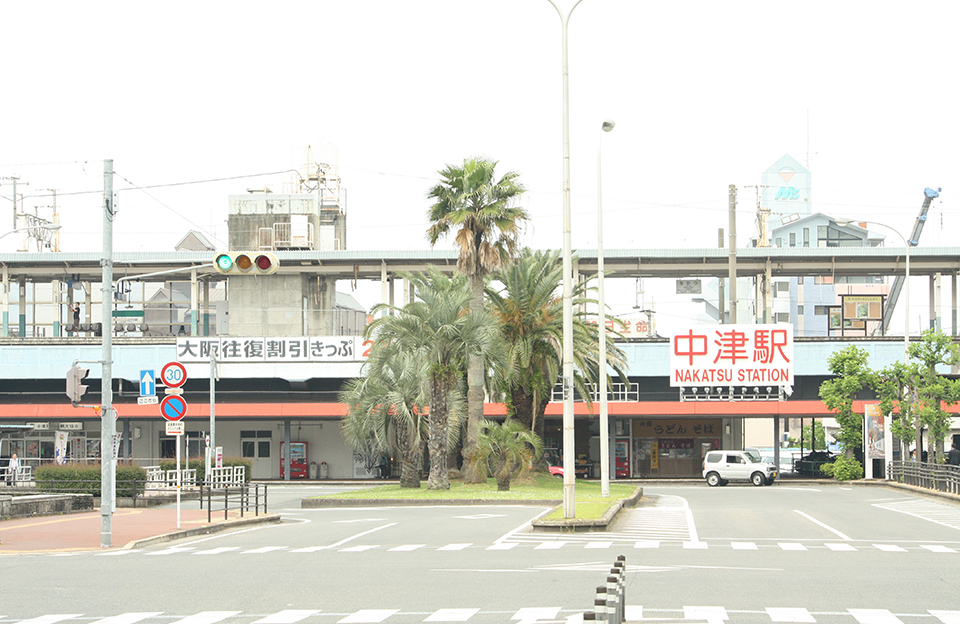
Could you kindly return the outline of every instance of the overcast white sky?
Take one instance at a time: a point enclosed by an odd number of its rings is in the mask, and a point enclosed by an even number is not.
[[[296,145],[334,144],[348,200],[348,249],[427,249],[427,191],[444,165],[477,155],[499,160],[502,171],[517,170],[528,190],[523,203],[532,217],[524,242],[534,248],[560,248],[562,240],[561,22],[548,0],[316,0],[299,2],[5,2],[0,58],[4,58],[0,176],[20,176],[27,210],[51,204],[45,189],[58,189],[62,251],[95,251],[101,247],[102,158],[114,158],[117,189],[287,171]],[[727,184],[758,185],[762,171],[787,152],[811,168],[813,210],[840,216],[872,218],[909,232],[927,186],[944,187],[920,245],[956,245],[960,159],[957,115],[959,2],[900,3],[868,1],[728,2],[584,0],[573,13],[569,25],[573,248],[596,248],[596,146],[603,118],[618,124],[603,140],[605,248],[714,247],[719,227],[727,228]],[[189,229],[198,229],[226,249],[227,196],[259,185],[282,191],[289,173],[122,193],[113,246],[119,251],[170,251]],[[737,223],[742,246],[755,232],[752,191],[741,189]],[[12,229],[10,182],[0,181],[0,232]],[[633,306],[632,286],[611,304]],[[18,243],[14,234],[1,241],[0,250],[12,251]]]

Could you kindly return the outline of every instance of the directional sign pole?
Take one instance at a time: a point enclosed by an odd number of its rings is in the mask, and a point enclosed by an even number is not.
[[[181,435],[176,435],[176,444],[177,484],[176,488],[177,510],[177,529],[181,530],[181,486],[182,482],[181,473]]]

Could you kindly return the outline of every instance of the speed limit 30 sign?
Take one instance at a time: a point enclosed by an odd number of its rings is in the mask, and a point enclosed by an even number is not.
[[[187,378],[187,374],[184,366],[178,362],[174,361],[166,364],[161,371],[161,379],[168,388],[178,388],[184,385]]]

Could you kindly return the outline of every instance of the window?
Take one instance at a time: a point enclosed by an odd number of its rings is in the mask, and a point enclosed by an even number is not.
[[[830,276],[814,276],[814,285],[830,285],[834,283],[834,278],[831,274]]]
[[[789,313],[775,313],[775,319],[777,323],[787,323],[790,321],[790,317]]]
[[[824,305],[816,305],[814,314],[817,315],[827,315],[828,313],[828,306]]]
[[[802,232],[803,234],[803,244],[802,246],[806,248],[810,247],[810,233],[809,228],[803,228]]]
[[[775,246],[779,248],[780,248],[784,245],[782,245],[783,242],[781,237],[776,237],[775,240]]]
[[[823,225],[818,226],[818,247],[857,247],[865,245],[865,241],[856,235],[850,234],[829,226]]]
[[[774,296],[779,296],[785,293],[789,294],[790,290],[790,286],[789,282],[774,282]]]
[[[790,234],[789,232],[789,245],[791,248],[796,247],[796,233],[791,232]]]
[[[272,434],[271,430],[241,430],[241,453],[243,458],[269,458]]]
[[[798,315],[803,315],[804,313],[804,306],[802,305],[798,305]]]

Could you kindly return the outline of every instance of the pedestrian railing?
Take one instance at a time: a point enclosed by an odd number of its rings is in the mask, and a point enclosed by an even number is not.
[[[267,514],[267,485],[255,483],[236,484],[227,486],[205,483],[200,486],[200,506],[203,510],[205,499],[208,512],[208,522],[212,522],[213,514],[222,512],[226,520],[230,510],[239,510],[240,517],[244,517],[244,513],[252,513],[258,517],[262,506],[263,513]]]
[[[888,480],[933,490],[960,495],[960,466],[922,462],[904,461],[891,461],[888,467]]]
[[[15,487],[32,486],[34,481],[33,472],[33,467],[29,465],[20,465],[15,470],[11,470],[8,466],[0,467],[0,485],[4,485]]]
[[[596,596],[593,610],[585,613],[583,619],[587,621],[603,621],[609,624],[623,624],[626,619],[626,605],[625,601],[626,571],[625,556],[619,555],[617,559],[606,578],[606,584],[596,588]]]

